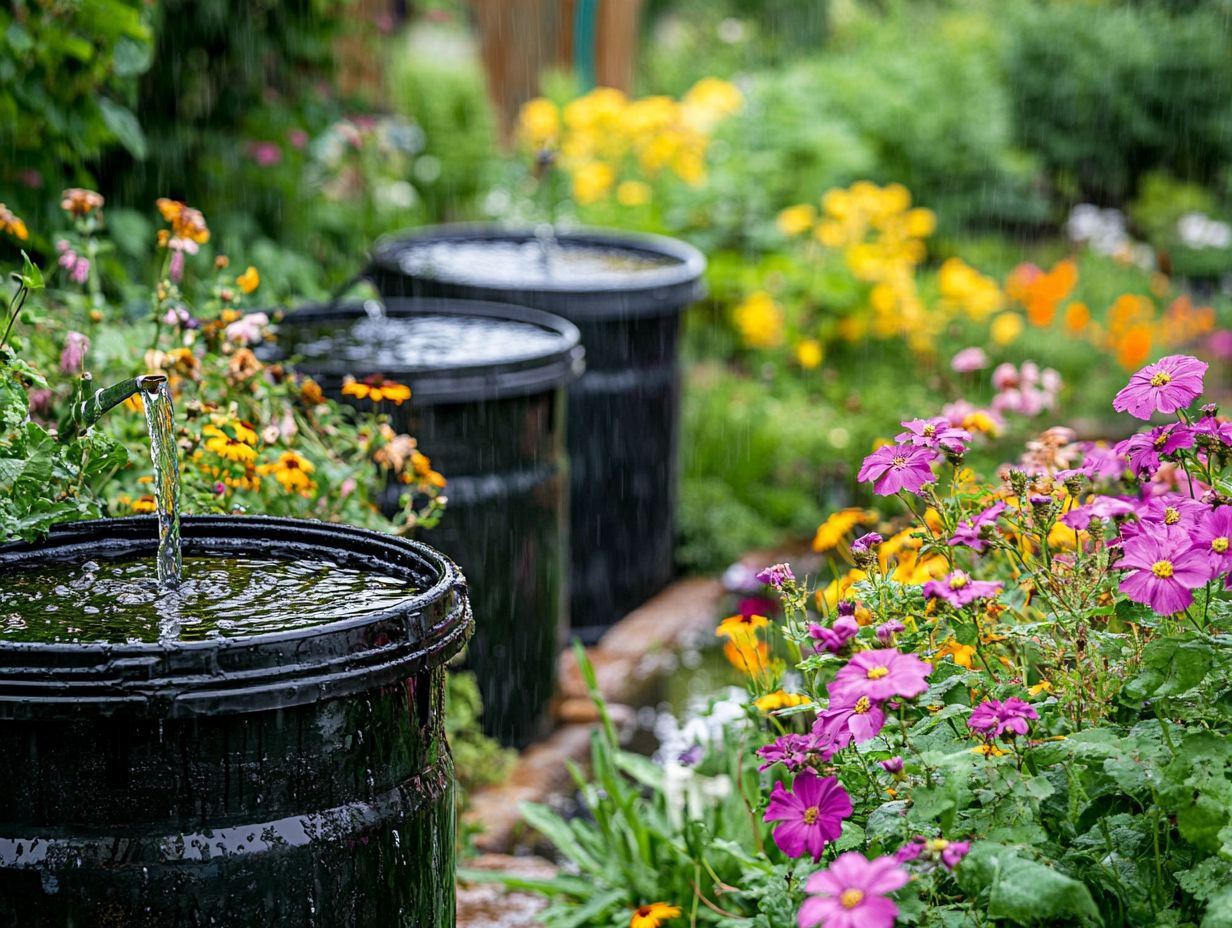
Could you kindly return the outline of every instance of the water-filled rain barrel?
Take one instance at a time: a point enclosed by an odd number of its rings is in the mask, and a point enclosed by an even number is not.
[[[454,558],[467,574],[476,618],[476,633],[466,652],[483,700],[485,731],[507,744],[521,746],[547,729],[547,708],[555,690],[559,654],[567,629],[568,549],[568,464],[564,449],[566,389],[583,367],[578,331],[571,323],[549,314],[513,305],[397,300],[302,308],[288,315],[279,326],[279,351],[295,360],[296,369],[315,378],[327,394],[341,400],[343,378],[379,375],[411,386],[412,400],[399,406],[383,403],[395,429],[411,434],[448,481],[446,514],[431,532],[431,543]],[[385,507],[394,511],[403,488],[395,484],[386,490]]]
[[[218,622],[207,634],[176,610],[178,599],[159,597],[159,633],[108,618],[108,590],[135,569],[152,577],[157,528],[152,516],[58,526],[44,542],[0,547],[0,646],[0,924],[30,928],[241,925],[287,928],[452,927],[455,842],[453,768],[443,726],[444,662],[463,645],[472,625],[463,578],[449,560],[423,544],[342,526],[288,519],[202,516],[182,520],[186,592],[195,582]],[[290,594],[266,594],[266,612],[254,622],[248,588],[193,577],[234,561],[265,571],[347,570],[365,583],[379,574],[389,596],[368,610],[343,600],[301,608]],[[56,573],[59,590],[40,587],[47,571]],[[66,599],[78,601],[71,610],[47,608]]]
[[[679,347],[682,310],[701,295],[705,259],[694,247],[669,238],[588,230],[558,234],[547,244],[531,230],[513,231],[481,226],[443,226],[383,239],[375,245],[366,274],[383,295],[507,301],[561,315],[579,327],[587,354],[587,372],[569,389],[568,448],[571,464],[571,620],[574,633],[591,643],[610,625],[664,587],[673,573],[680,395]]]

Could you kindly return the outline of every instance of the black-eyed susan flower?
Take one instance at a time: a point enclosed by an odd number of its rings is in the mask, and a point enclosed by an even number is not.
[[[231,435],[215,424],[206,424],[202,430],[205,440],[206,449],[226,460],[244,464],[252,463],[258,457],[254,446],[257,437],[255,432],[240,423],[232,421],[226,425],[232,431]]]
[[[345,378],[342,390],[343,395],[355,397],[359,399],[370,399],[374,404],[387,400],[397,405],[411,398],[411,390],[406,385],[387,380],[380,374],[371,376],[359,382],[353,377],[349,376]]]
[[[681,909],[677,906],[662,902],[655,902],[640,907],[633,912],[630,921],[630,928],[659,928],[666,921],[677,918],[681,915]]]
[[[281,453],[275,462],[257,467],[260,474],[273,476],[287,492],[292,492],[309,497],[317,487],[310,475],[315,469],[313,464],[295,451],[288,450]]]

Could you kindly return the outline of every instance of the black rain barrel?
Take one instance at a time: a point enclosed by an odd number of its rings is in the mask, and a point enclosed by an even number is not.
[[[343,526],[289,519],[201,516],[182,520],[184,555],[313,560],[377,570],[412,588],[378,611],[272,631],[195,640],[54,642],[19,641],[0,624],[0,922],[32,928],[173,928],[222,925],[292,928],[443,928],[454,925],[454,773],[443,727],[444,664],[463,644],[472,627],[464,580],[450,561],[423,544]],[[0,547],[0,574],[25,570],[30,577],[59,563],[154,557],[157,528],[151,516],[60,525],[45,542]]]
[[[456,560],[466,572],[478,625],[467,656],[483,698],[485,731],[507,744],[521,746],[547,730],[546,710],[555,691],[559,653],[566,634],[568,599],[568,464],[564,448],[566,389],[583,367],[578,329],[559,317],[523,307],[472,302],[391,300],[305,308],[289,314],[279,326],[279,349],[299,371],[316,378],[328,396],[367,406],[340,393],[344,377],[379,375],[410,386],[413,398],[403,405],[381,404],[397,430],[411,434],[448,481],[446,514],[431,532],[431,542]],[[386,510],[396,509],[401,487],[386,490]]]
[[[367,273],[381,295],[505,301],[561,315],[579,327],[587,354],[587,371],[569,391],[568,448],[571,464],[571,619],[574,633],[591,644],[613,623],[663,588],[673,575],[680,394],[679,346],[682,310],[702,295],[705,258],[694,247],[670,238],[591,230],[558,234],[550,247],[555,270],[545,271],[543,243],[534,231],[463,225],[436,227],[383,239],[374,247]]]

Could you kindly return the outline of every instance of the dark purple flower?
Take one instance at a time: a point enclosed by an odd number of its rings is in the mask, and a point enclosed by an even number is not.
[[[1143,368],[1131,377],[1129,383],[1115,395],[1113,406],[1116,411],[1127,412],[1138,419],[1149,420],[1156,412],[1170,414],[1187,406],[1204,391],[1203,377],[1208,367],[1206,363],[1190,356],[1171,355]]]
[[[985,527],[993,525],[1006,508],[1005,502],[999,501],[973,517],[959,521],[954,534],[948,541],[949,545],[963,545],[981,553],[987,545],[985,539],[988,533],[984,531]]]
[[[904,768],[904,759],[900,756],[895,756],[878,762],[879,764],[886,772],[893,774],[898,774],[902,772]]]
[[[846,644],[859,633],[860,626],[854,619],[846,616],[841,616],[836,619],[831,628],[827,628],[818,624],[810,624],[808,628],[808,635],[817,640],[818,644],[814,647],[818,650],[824,649],[834,654],[838,654]]]
[[[885,445],[866,457],[858,474],[859,482],[873,482],[873,491],[880,495],[893,495],[902,490],[915,494],[924,486],[936,480],[930,465],[937,455],[929,448],[906,445]]]
[[[837,603],[837,612],[839,616],[850,617],[854,617],[856,610],[856,604],[852,601],[843,599]]]
[[[786,583],[796,580],[791,568],[787,563],[778,563],[765,568],[756,574],[756,578],[761,584],[769,585],[781,590]]]
[[[950,574],[939,579],[926,582],[923,587],[923,593],[926,598],[939,598],[956,607],[963,607],[978,599],[995,597],[1003,587],[1002,581],[975,581],[964,571],[956,570]]]
[[[1017,697],[1012,697],[1003,702],[996,700],[985,700],[972,712],[967,725],[973,730],[990,738],[995,737],[1012,738],[1016,736],[1025,736],[1028,730],[1027,719],[1037,720],[1039,716],[1034,707]]]
[[[914,698],[928,690],[927,676],[932,672],[932,665],[922,661],[913,654],[904,654],[894,649],[877,649],[859,652],[838,672],[828,688],[831,707],[855,705],[862,696],[879,703],[895,697]]]
[[[781,851],[789,857],[796,858],[808,853],[816,862],[820,860],[826,844],[837,839],[841,832],[841,821],[850,816],[853,809],[850,796],[835,777],[819,777],[810,769],[798,773],[789,791],[781,782],[775,783],[763,821],[781,823],[773,830],[773,839]]]

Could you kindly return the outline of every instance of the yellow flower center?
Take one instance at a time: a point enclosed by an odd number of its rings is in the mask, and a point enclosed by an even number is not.
[[[892,466],[900,468],[904,466],[906,462],[905,458],[901,456],[897,456],[892,459]]]
[[[1172,378],[1167,372],[1161,371],[1158,372],[1151,378],[1150,385],[1154,387],[1160,387],[1166,385],[1171,382]]]
[[[871,680],[876,680],[885,677],[888,673],[888,669],[884,666],[876,666],[867,670],[867,678]]]
[[[1170,506],[1165,508],[1164,515],[1164,522],[1168,525],[1173,525],[1180,521],[1180,512],[1175,508]]]
[[[964,587],[969,583],[969,579],[965,574],[958,573],[952,577],[949,584],[951,588],[956,590]]]
[[[865,714],[870,710],[871,706],[870,700],[863,695],[856,703],[853,708],[853,711],[858,714]]]
[[[843,908],[849,910],[853,909],[861,903],[865,896],[864,891],[857,889],[847,889],[839,896],[839,902]]]
[[[927,437],[933,436],[936,432],[936,427],[930,424],[924,426],[922,430],[922,434]]]
[[[1170,436],[1166,433],[1156,438],[1152,444],[1156,451],[1162,449],[1167,442],[1169,437]]]
[[[1229,539],[1223,535],[1212,540],[1211,545],[1212,550],[1218,553],[1224,553],[1228,550],[1229,544]]]
[[[803,820],[806,825],[812,825],[817,822],[819,815],[819,808],[814,806],[806,808],[803,814]]]
[[[1153,574],[1157,577],[1163,579],[1172,577],[1174,568],[1172,562],[1168,560],[1161,560],[1154,563],[1151,569]]]
[[[928,846],[931,851],[938,853],[944,850],[948,847],[949,841],[943,838],[936,838],[929,841]]]

